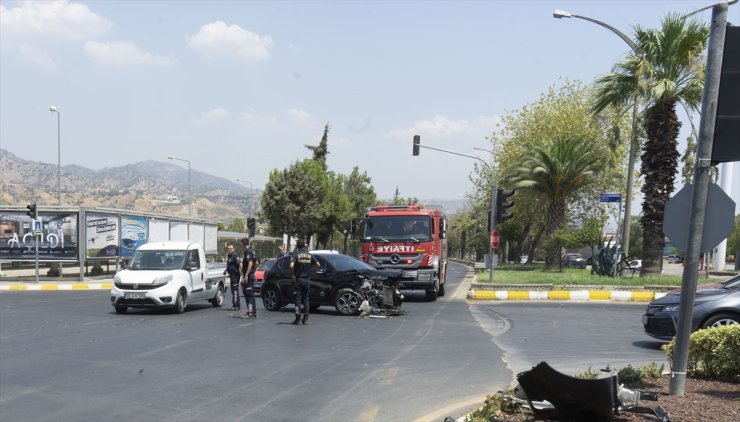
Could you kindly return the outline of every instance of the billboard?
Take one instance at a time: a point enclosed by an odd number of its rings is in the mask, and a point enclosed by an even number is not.
[[[121,216],[120,253],[120,257],[130,257],[136,249],[147,241],[147,218],[143,217]]]
[[[39,238],[39,261],[75,261],[79,259],[78,225],[78,212],[49,212],[41,211],[39,215],[41,222],[41,234]],[[0,260],[35,260],[36,238],[33,233],[32,221],[25,212],[17,211],[0,211]]]
[[[170,224],[170,240],[175,241],[187,241],[189,233],[188,232],[188,223],[181,221],[171,221]]]
[[[86,232],[86,258],[91,259],[106,259],[119,256],[119,219],[118,215],[106,214],[96,214],[88,213],[85,216]]]
[[[149,231],[148,236],[148,242],[161,241],[165,241],[169,240],[169,221],[165,220],[157,220],[150,218],[148,227]]]

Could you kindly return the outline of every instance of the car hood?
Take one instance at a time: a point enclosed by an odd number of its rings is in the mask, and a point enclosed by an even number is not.
[[[722,288],[720,284],[716,285],[709,285],[701,286],[697,290],[694,301],[695,305],[700,303],[722,299],[733,292],[725,288]],[[654,301],[650,304],[663,305],[675,304],[680,303],[680,289],[678,290],[679,293],[673,293],[673,291],[670,292],[665,296]]]
[[[152,284],[155,279],[169,274],[173,274],[178,271],[185,271],[183,270],[160,271],[154,270],[139,270],[133,271],[128,269],[121,271],[117,274],[121,282],[129,284],[131,283],[146,284]]]

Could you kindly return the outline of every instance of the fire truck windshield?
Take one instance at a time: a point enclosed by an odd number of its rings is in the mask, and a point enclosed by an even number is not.
[[[417,241],[427,241],[431,239],[430,220],[428,216],[374,216],[366,220],[363,239],[373,241],[371,240],[391,241],[405,239]]]

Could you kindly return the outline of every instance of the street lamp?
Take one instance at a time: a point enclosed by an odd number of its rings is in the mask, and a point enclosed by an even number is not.
[[[252,182],[247,181],[242,179],[234,179],[238,182],[249,184],[250,188],[250,194],[249,207],[248,207],[251,211],[251,206],[253,195],[253,186]]]
[[[172,160],[176,160],[180,161],[187,162],[188,166],[188,188],[189,196],[188,217],[191,218],[192,195],[191,190],[191,164],[189,160],[184,159],[171,156],[166,157]]]
[[[58,122],[57,126],[58,130],[58,162],[57,181],[58,205],[61,205],[61,186],[60,179],[61,181],[60,174],[60,159],[61,155],[60,150],[61,150],[60,143],[60,113],[55,106],[49,106],[49,111],[57,114]]]
[[[626,258],[629,252],[630,229],[631,219],[631,211],[634,181],[633,176],[636,157],[639,147],[637,140],[638,113],[639,107],[639,90],[640,68],[638,68],[636,77],[637,81],[634,95],[631,128],[631,135],[628,159],[628,166],[624,222],[622,230],[622,252]],[[556,10],[552,13],[554,18],[576,18],[592,22],[609,30],[618,36],[629,45],[633,52],[644,60],[645,53],[641,48],[626,35],[612,26],[604,22],[588,17],[571,13],[566,11]]]
[[[438,148],[421,145],[418,134],[414,138],[414,155],[418,155],[418,148],[424,148],[460,156],[474,159],[480,161],[488,168],[491,173],[491,193],[490,216],[490,226],[492,231],[495,230],[496,216],[495,217],[496,207],[496,197],[495,199],[496,190],[494,182],[494,170],[492,165],[490,165],[484,160],[479,157],[455,152]],[[489,275],[489,283],[493,285],[494,279],[494,256],[495,252],[493,247],[489,244],[489,261],[491,268]]]

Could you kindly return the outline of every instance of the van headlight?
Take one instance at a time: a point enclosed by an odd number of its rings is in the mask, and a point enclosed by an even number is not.
[[[172,274],[165,274],[167,275],[160,276],[153,280],[153,287],[160,287],[167,284],[168,282],[172,281],[173,277]]]

